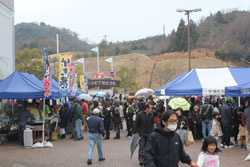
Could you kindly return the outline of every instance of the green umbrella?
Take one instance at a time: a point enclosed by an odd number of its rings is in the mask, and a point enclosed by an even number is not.
[[[169,103],[168,104],[171,108],[175,110],[175,109],[180,108],[184,109],[182,110],[185,111],[189,110],[190,106],[191,106],[186,99],[179,97],[171,99]]]

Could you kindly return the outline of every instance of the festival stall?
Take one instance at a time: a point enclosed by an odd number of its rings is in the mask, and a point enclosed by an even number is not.
[[[194,95],[225,95],[225,87],[231,86],[235,86],[250,82],[250,68],[205,68],[203,69],[194,69],[192,70],[186,75],[181,79],[172,85],[166,88],[165,89],[165,95],[177,96]]]
[[[226,87],[225,90],[225,94],[226,96],[237,97],[250,97],[250,82],[247,82],[247,83],[235,86]]]

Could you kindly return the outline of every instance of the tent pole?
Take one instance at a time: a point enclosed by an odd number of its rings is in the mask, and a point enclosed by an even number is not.
[[[43,145],[45,142],[45,98],[43,98],[43,126],[42,135],[42,139],[43,143],[42,141]]]
[[[238,99],[238,106],[239,108],[241,103],[240,100],[241,100],[239,96]]]

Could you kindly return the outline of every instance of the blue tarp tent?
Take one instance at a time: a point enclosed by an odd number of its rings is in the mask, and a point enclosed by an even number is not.
[[[18,71],[15,71],[0,83],[0,99],[26,99],[39,98],[43,98],[43,94],[44,90],[34,82],[32,82],[30,78],[27,78],[27,75]]]
[[[173,85],[183,78],[189,73],[187,72],[185,72],[183,73],[173,80],[159,89],[156,90],[155,93],[156,96],[165,95],[165,89]]]
[[[225,95],[225,87],[230,86],[235,86],[250,82],[250,68],[211,68],[207,69],[194,69],[191,71],[184,77],[171,86],[166,88],[165,91],[165,95],[181,96],[188,95]]]
[[[237,97],[243,97],[245,96],[250,97],[250,82],[240,85],[228,87],[225,88],[225,92],[226,96]]]

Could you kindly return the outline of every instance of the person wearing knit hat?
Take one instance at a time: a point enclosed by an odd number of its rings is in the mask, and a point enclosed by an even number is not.
[[[88,165],[92,164],[92,158],[95,145],[96,143],[97,145],[99,161],[104,161],[105,159],[103,156],[102,138],[103,138],[105,134],[104,129],[104,124],[102,118],[98,116],[100,112],[101,111],[97,108],[96,107],[93,111],[93,115],[87,118],[88,127],[89,135],[88,139],[89,139],[88,157],[87,163]]]

